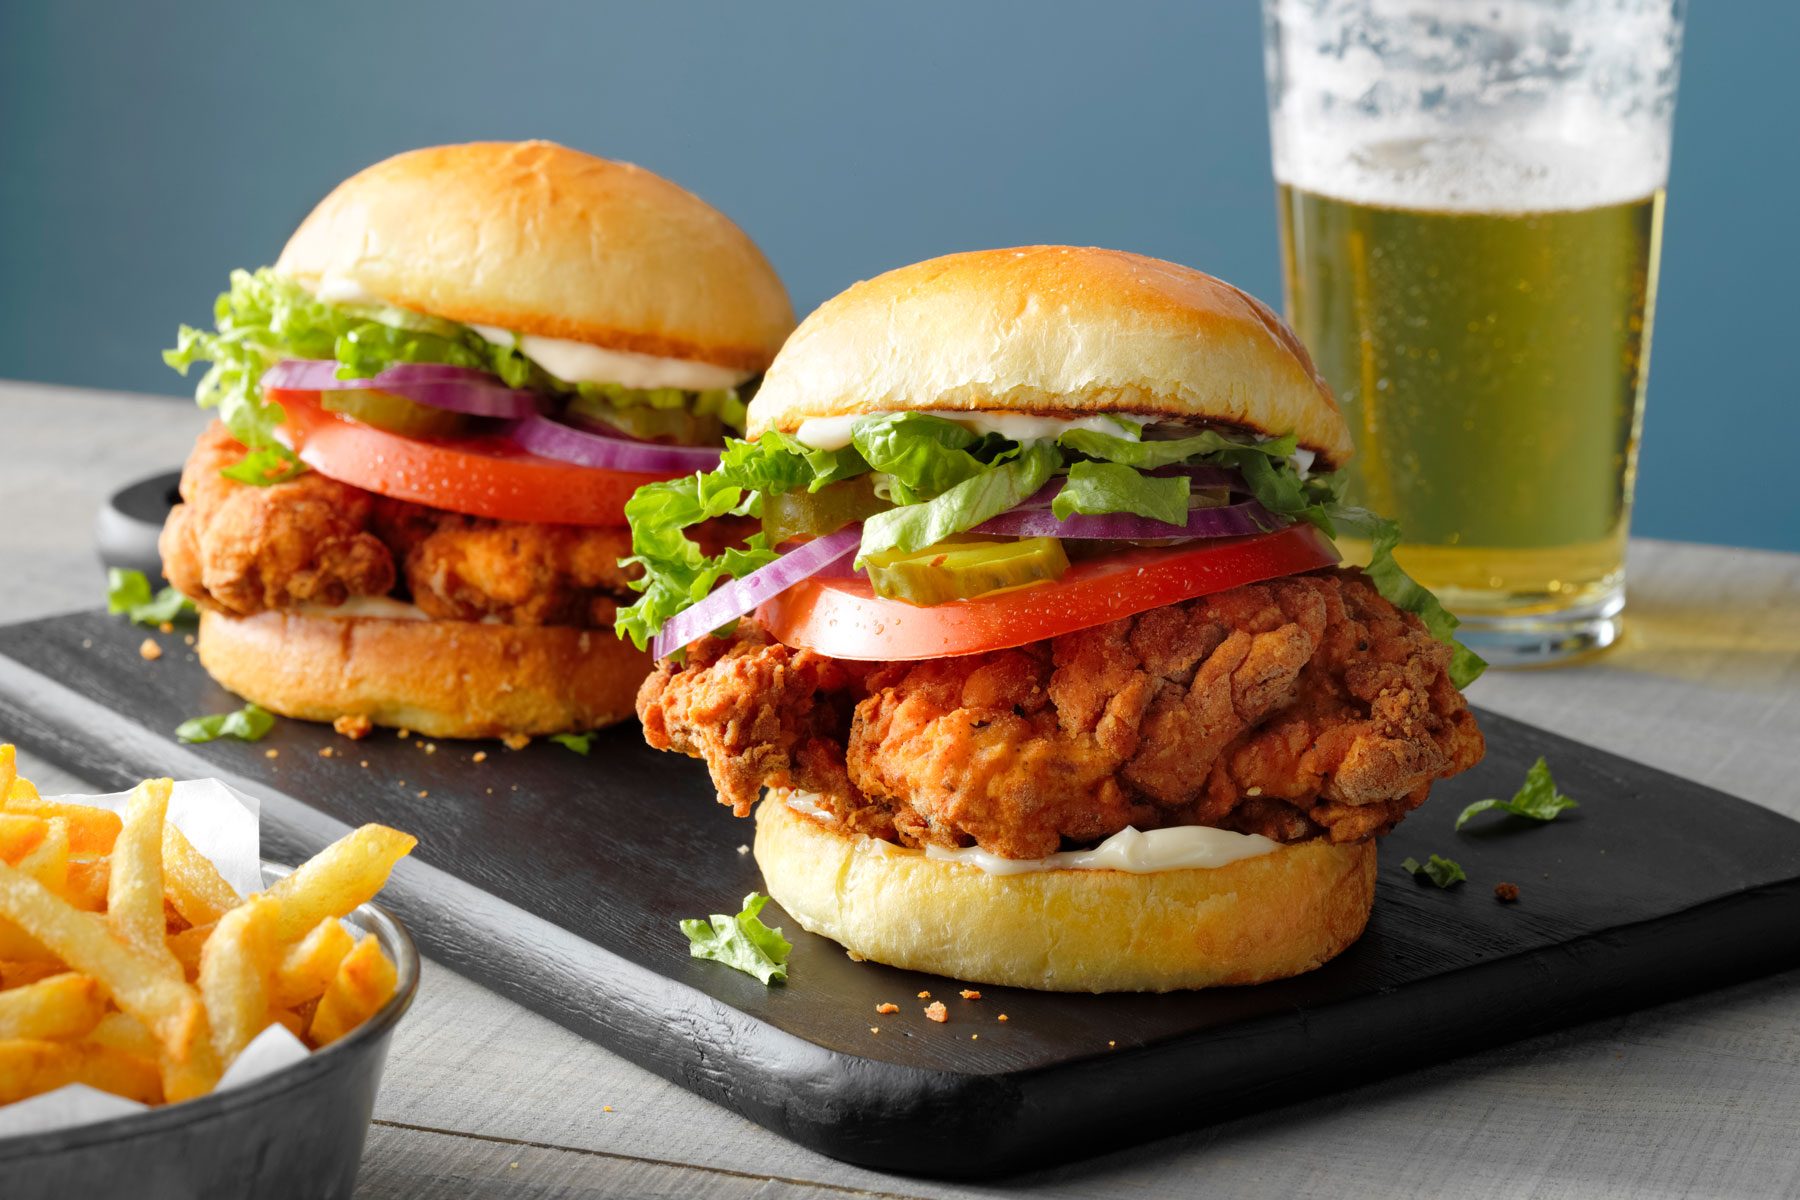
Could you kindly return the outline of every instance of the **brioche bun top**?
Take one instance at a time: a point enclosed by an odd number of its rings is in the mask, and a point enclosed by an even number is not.
[[[1114,412],[1154,421],[1221,423],[1275,436],[1292,433],[1328,467],[1340,466],[1353,452],[1350,433],[1333,397],[1298,338],[1274,312],[1247,293],[1197,270],[1144,256],[1107,249],[1039,246],[955,254],[900,268],[852,286],[809,315],[785,344],[750,407],[749,432],[793,431],[807,418],[904,411],[1003,411],[1071,417]]]
[[[641,167],[603,159],[540,140],[440,146],[405,152],[360,171],[334,189],[301,224],[277,260],[276,270],[312,287],[324,278],[347,281],[390,304],[448,319],[639,353],[697,361],[752,372],[764,370],[795,322],[783,284],[755,244],[728,218],[688,191]]]

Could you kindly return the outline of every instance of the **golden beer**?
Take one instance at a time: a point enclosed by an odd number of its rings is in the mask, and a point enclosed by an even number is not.
[[[1278,192],[1289,318],[1337,395],[1357,441],[1349,498],[1402,523],[1401,564],[1457,612],[1476,619],[1563,612],[1618,600],[1649,354],[1663,206],[1662,190],[1629,202],[1560,211],[1503,212],[1432,211],[1354,203],[1283,184]]]

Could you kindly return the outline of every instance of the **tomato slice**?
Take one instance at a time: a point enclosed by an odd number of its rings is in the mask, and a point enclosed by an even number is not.
[[[1299,524],[1268,534],[1203,542],[1163,549],[1144,549],[1076,563],[1057,581],[926,607],[876,596],[864,577],[807,578],[761,605],[756,616],[781,642],[845,660],[905,661],[962,655],[1017,646],[1094,626],[1186,599],[1336,564],[1341,555],[1314,526]]]
[[[407,436],[385,431],[322,408],[315,392],[269,389],[266,394],[287,411],[284,429],[300,459],[323,476],[388,497],[455,512],[515,522],[608,526],[625,526],[624,505],[638,487],[668,476],[592,468],[531,454],[500,435],[436,438]]]

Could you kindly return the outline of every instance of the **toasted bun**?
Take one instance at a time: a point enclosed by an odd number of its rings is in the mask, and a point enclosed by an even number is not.
[[[706,362],[747,371],[764,370],[795,322],[791,305],[778,276],[753,242],[724,215],[682,188],[641,167],[598,158],[544,141],[439,146],[403,153],[367,168],[338,186],[306,219],[283,250],[275,269],[311,286],[325,276],[348,279],[391,304],[448,319],[647,354]]]
[[[971,982],[1068,992],[1161,991],[1264,982],[1300,974],[1321,965],[1355,941],[1366,924],[1374,896],[1376,851],[1372,842],[1335,845],[1316,839],[1221,867],[1142,874],[1101,870],[1062,870],[998,876],[829,829],[772,798],[758,806],[755,853],[769,893],[803,928],[836,940],[858,957]]]
[[[1060,417],[1115,412],[1162,420],[1219,422],[1277,436],[1291,433],[1333,467],[1352,455],[1351,436],[1334,399],[1296,336],[1270,309],[1248,294],[1199,271],[1135,254],[1101,249],[1048,246],[962,253],[904,267],[850,287],[808,316],[782,350],[750,408],[750,434],[770,428],[792,433],[806,418],[913,410],[1002,410]]]
[[[651,668],[651,659],[607,630],[514,626],[456,621],[323,617],[274,611],[243,619],[203,610],[197,639],[201,663],[223,687],[280,715],[324,722],[349,714],[445,739],[581,731],[616,723],[633,715],[636,690]]]

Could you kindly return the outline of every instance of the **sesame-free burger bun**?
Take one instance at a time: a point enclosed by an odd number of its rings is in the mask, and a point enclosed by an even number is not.
[[[301,224],[276,263],[276,270],[312,287],[322,279],[351,283],[389,304],[452,320],[645,354],[698,361],[750,372],[763,371],[795,323],[792,308],[780,279],[755,244],[728,218],[694,195],[650,171],[541,141],[445,145],[402,153],[359,172],[334,189]]]
[[[844,835],[792,810],[775,791],[757,807],[755,853],[768,892],[804,929],[836,940],[855,956],[969,982],[1068,992],[1161,991],[1266,982],[1310,971],[1348,947],[1363,931],[1373,903],[1377,850],[1371,841],[1340,845],[1314,839],[1219,867],[1141,874],[1110,870],[1054,870],[1000,876],[858,835]]]
[[[279,715],[327,723],[346,715],[365,716],[375,724],[405,728],[438,738],[476,738],[578,732],[613,724],[633,716],[636,691],[651,668],[651,658],[605,629],[516,626],[462,621],[320,616],[276,610],[245,618],[203,609],[196,644],[202,666],[225,688]]]
[[[1115,412],[1152,420],[1223,423],[1278,437],[1291,432],[1328,467],[1340,466],[1352,453],[1351,435],[1331,393],[1293,332],[1266,305],[1229,284],[1187,267],[1139,255],[1096,248],[1038,246],[955,254],[901,268],[854,285],[806,317],[782,350],[750,408],[749,435],[771,428],[791,433],[807,418],[904,411],[1007,411],[1070,417]]]

